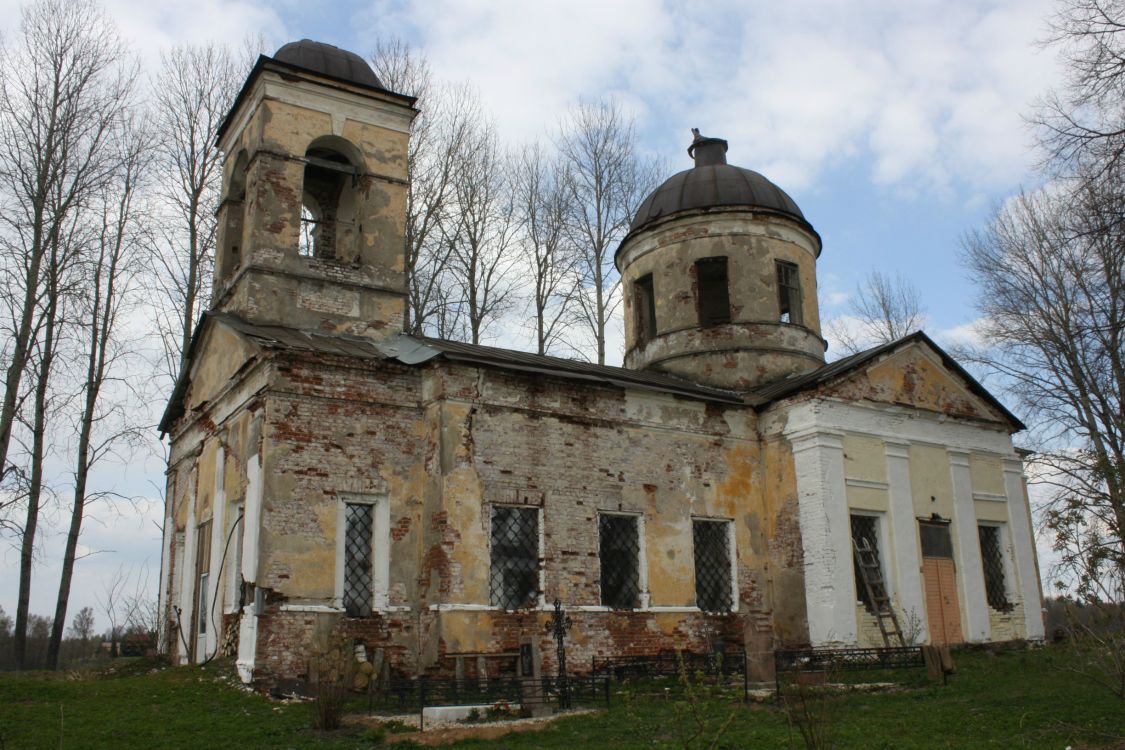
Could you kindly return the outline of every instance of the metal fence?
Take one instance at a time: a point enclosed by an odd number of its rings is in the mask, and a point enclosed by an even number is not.
[[[729,677],[746,675],[746,665],[745,654],[741,651],[717,651],[709,653],[668,652],[654,655],[619,657],[593,657],[592,662],[592,673],[620,680],[654,677],[662,677],[683,675],[690,676],[700,675]]]
[[[847,672],[878,670],[894,670],[926,668],[923,646],[907,647],[776,650],[774,654],[776,689],[780,694],[782,675],[787,674],[814,673],[833,674]]]
[[[463,679],[397,679],[372,687],[368,692],[368,712],[413,713],[428,707],[466,705],[490,705],[505,703],[526,707],[549,705],[562,708],[608,706],[610,698],[610,680],[607,676],[590,675],[569,677],[563,682],[556,677],[528,678],[492,678],[486,681]]]

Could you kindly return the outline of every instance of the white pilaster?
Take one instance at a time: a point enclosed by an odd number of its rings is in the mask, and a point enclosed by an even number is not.
[[[256,584],[259,559],[259,539],[263,486],[262,488],[261,455],[255,452],[246,462],[247,483],[245,504],[242,561],[242,576],[246,582]],[[254,602],[242,608],[238,652],[236,668],[243,683],[251,683],[255,669],[258,622],[258,601],[260,597],[256,596]]]
[[[898,613],[904,632],[913,634],[919,643],[924,643],[928,638],[920,558],[918,548],[918,528],[913,505],[909,466],[909,444],[885,441],[885,447],[890,517],[893,539],[893,577],[896,582]]]
[[[805,589],[810,642],[814,647],[837,644],[851,645],[857,642],[856,597],[844,473],[842,437],[839,433],[810,432],[792,438],[804,559]]]
[[[225,462],[225,451],[221,443],[216,450],[212,499],[212,514],[211,537],[208,584],[208,590],[205,594],[207,603],[207,619],[203,653],[197,655],[197,661],[202,661],[216,652],[218,644],[218,631],[222,621],[221,615],[223,603],[217,592],[223,591],[220,585],[220,578],[224,571],[219,569],[223,566],[224,546],[227,535],[226,504],[223,477]]]
[[[196,522],[195,471],[193,468],[190,490],[181,501],[188,503],[188,512],[184,537],[183,565],[179,573],[180,587],[179,607],[180,611],[177,619],[179,663],[186,664],[190,661],[189,645],[197,635],[193,627],[195,606],[194,597],[196,586],[196,554],[198,544]]]
[[[985,588],[978,530],[975,512],[968,452],[948,449],[954,499],[953,529],[957,542],[959,557],[957,564],[964,599],[961,603],[966,631],[964,635],[968,642],[982,642],[990,640],[991,630]]]
[[[165,653],[169,647],[168,630],[170,618],[170,606],[173,599],[172,585],[173,553],[173,540],[175,536],[174,505],[175,481],[175,472],[168,473],[165,497],[162,536],[162,551],[158,597],[158,611],[160,615],[158,621],[157,648],[160,653]]]
[[[1007,498],[1012,542],[1018,591],[1023,604],[1026,632],[1025,637],[1029,639],[1042,639],[1044,635],[1044,626],[1040,593],[1039,576],[1033,551],[1035,542],[1024,491],[1024,479],[1022,463],[1019,459],[1005,459],[1003,463],[1005,490]]]

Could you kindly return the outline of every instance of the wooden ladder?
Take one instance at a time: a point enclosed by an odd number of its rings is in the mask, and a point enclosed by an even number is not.
[[[885,645],[890,648],[892,638],[896,639],[901,647],[906,646],[899,622],[891,605],[876,552],[868,543],[868,539],[853,540],[855,560]]]

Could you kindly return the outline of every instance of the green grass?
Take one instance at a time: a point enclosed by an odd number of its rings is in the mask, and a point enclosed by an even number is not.
[[[19,748],[225,748],[379,748],[379,732],[351,730],[321,734],[310,729],[308,705],[280,704],[237,688],[229,665],[152,670],[148,662],[117,660],[115,674],[77,673],[0,673],[0,750]],[[908,750],[914,748],[1047,748],[1119,746],[1125,735],[1125,702],[1066,668],[1070,657],[1065,650],[1043,649],[994,655],[968,651],[955,655],[958,671],[948,686],[875,694],[852,694],[828,700],[826,715],[841,748]],[[541,732],[508,735],[497,740],[465,742],[458,746],[480,748],[679,748],[698,727],[704,730],[692,747],[707,747],[720,726],[730,720],[717,747],[740,748],[804,747],[782,712],[772,705],[747,706],[700,689],[695,703],[618,687],[610,712],[562,719]]]

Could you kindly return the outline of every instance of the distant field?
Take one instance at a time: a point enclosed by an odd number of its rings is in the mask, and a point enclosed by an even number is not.
[[[271,748],[373,748],[395,739],[377,730],[347,729],[324,734],[310,729],[309,705],[276,703],[236,687],[230,664],[159,669],[141,660],[119,659],[112,673],[85,672],[0,674],[0,750],[31,748],[70,749],[195,748],[199,750]],[[833,733],[839,748],[887,749],[934,748],[1125,748],[1125,703],[1067,668],[1067,651],[1050,648],[994,655],[975,651],[956,655],[958,673],[948,686],[838,697],[816,711]],[[726,726],[715,748],[768,748],[805,747],[784,713],[771,704],[749,706],[700,693],[695,703],[619,690],[608,713],[559,720],[543,731],[461,743],[457,747],[496,748],[650,748],[710,747],[720,728]]]

